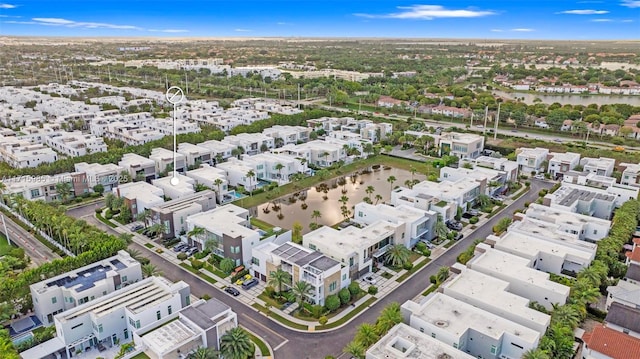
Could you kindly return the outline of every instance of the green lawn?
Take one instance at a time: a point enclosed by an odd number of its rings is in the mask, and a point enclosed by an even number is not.
[[[151,249],[155,247],[153,244],[149,243],[146,243],[144,244],[145,246],[146,247]]]
[[[334,322],[324,325],[316,326],[315,329],[320,330],[331,329],[339,326],[347,322],[356,315],[367,308],[378,299],[375,297],[371,297],[366,301],[362,304],[344,316]]]
[[[131,358],[132,359],[150,359],[150,357],[143,352],[141,353],[140,353]]]
[[[449,248],[454,245],[457,241],[451,240],[449,240],[448,243],[447,242],[444,246],[444,248]]]
[[[5,255],[15,247],[12,246],[8,244],[6,237],[2,234],[0,232],[0,256],[4,256]]]
[[[401,283],[411,275],[419,270],[431,261],[431,259],[427,258],[427,259],[414,266],[411,270],[409,270],[405,273],[396,279],[397,282]]]
[[[251,339],[258,347],[260,350],[262,356],[268,356],[271,354],[267,346],[262,340],[251,333],[247,332],[248,335]]]
[[[205,280],[210,283],[213,284],[217,283],[217,281],[204,273],[201,272],[195,269],[188,264],[186,263],[180,263],[180,266]]]
[[[270,311],[270,310],[263,306],[257,303],[255,303],[251,305],[253,307],[264,313],[268,316],[273,318],[281,323],[286,326],[297,329],[302,330],[308,330],[308,326],[293,322],[277,314]]]
[[[104,223],[112,228],[116,228],[117,226],[110,221],[104,218],[101,214],[97,213],[95,215],[97,219]]]
[[[268,232],[268,231],[272,230],[272,229],[274,226],[266,222],[254,217],[251,217],[250,221],[252,225],[260,229]]]
[[[422,293],[422,296],[426,296],[435,291],[438,289],[438,286],[434,285],[431,285],[427,290]]]

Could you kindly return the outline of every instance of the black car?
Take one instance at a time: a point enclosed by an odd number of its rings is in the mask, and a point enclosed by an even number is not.
[[[455,237],[454,238],[455,241],[457,241],[463,238],[464,237],[462,233],[457,233]]]
[[[242,283],[242,288],[246,290],[247,290],[259,284],[258,280],[256,278],[252,278],[252,279],[246,281]]]
[[[447,227],[452,230],[460,231],[462,228],[463,227],[461,223],[456,221],[447,221],[446,224]]]
[[[232,287],[227,287],[223,290],[226,292],[234,296],[236,296],[240,295],[240,291]]]

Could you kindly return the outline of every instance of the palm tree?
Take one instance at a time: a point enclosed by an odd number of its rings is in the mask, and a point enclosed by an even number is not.
[[[324,163],[325,161],[325,166],[329,165],[327,163],[327,159],[330,154],[327,152],[323,152],[321,155],[322,158],[323,156],[325,160]]]
[[[367,348],[374,344],[378,339],[378,335],[375,326],[369,323],[362,323],[357,329],[354,339],[365,347]]]
[[[580,321],[580,314],[576,307],[569,305],[563,305],[559,306],[553,303],[553,307],[552,322],[554,324],[567,325],[571,327],[571,328],[575,328]]]
[[[537,349],[531,349],[527,351],[523,354],[522,359],[550,359],[550,358],[546,351],[543,350],[539,348],[535,348]]]
[[[156,237],[160,237],[166,230],[166,226],[163,224],[160,223],[156,223],[149,227],[149,231],[155,233],[156,233]]]
[[[365,351],[366,349],[362,344],[355,340],[354,340],[347,344],[347,346],[342,350],[346,353],[351,355],[356,358],[361,359],[365,357]]]
[[[481,207],[483,208],[489,206],[491,203],[491,199],[488,195],[484,194],[480,194],[479,196],[478,194],[477,200],[480,206]]]
[[[449,267],[442,266],[438,271],[436,275],[436,285],[438,285],[438,286],[444,282],[449,276]]]
[[[391,190],[393,190],[393,183],[398,180],[397,179],[395,176],[392,175],[387,178],[387,182],[389,182],[391,186]]]
[[[203,235],[205,235],[206,231],[203,227],[195,226],[194,227],[191,231],[190,230],[187,234],[187,238],[192,239],[190,238],[195,238],[200,240]]]
[[[376,201],[375,204],[377,205],[379,201],[383,199],[382,195],[380,194],[376,194],[375,197]]]
[[[144,211],[138,214],[137,214],[136,218],[138,221],[142,221],[144,225],[145,230],[146,229],[148,225],[148,222],[152,217],[151,211],[149,209],[145,209]]]
[[[369,196],[375,192],[375,187],[371,185],[370,185],[366,187],[365,191],[368,196]]]
[[[140,258],[142,258],[142,253],[138,250],[132,248],[128,248],[124,250],[127,252],[128,252],[131,257],[137,261],[140,261]]]
[[[413,185],[414,182],[412,180],[408,179],[404,182],[404,184],[407,188],[412,189]]]
[[[290,283],[290,274],[280,268],[277,269],[277,270],[270,273],[268,283],[270,286],[278,288],[278,292],[282,292],[282,285],[285,284]]]
[[[157,276],[161,274],[161,270],[160,272],[155,265],[151,264],[145,264],[141,266],[142,273],[144,278],[147,278],[153,276]]]
[[[226,359],[246,359],[254,356],[255,350],[255,346],[245,330],[240,327],[236,327],[226,332],[220,339],[220,354]]]
[[[255,178],[255,172],[253,170],[249,170],[246,175],[249,181],[249,187],[252,188],[252,178]],[[252,196],[253,189],[250,190],[250,195]]]
[[[439,215],[438,214],[438,218],[434,226],[434,232],[438,238],[442,239],[446,238],[448,233],[448,229],[441,216]]]
[[[319,210],[314,210],[311,215],[311,218],[314,219],[314,220],[317,226],[317,220],[323,216]]]
[[[308,295],[310,295],[312,289],[311,285],[307,282],[303,281],[298,281],[293,285],[292,289],[293,293],[295,296],[299,307],[301,307],[304,300]]]
[[[217,194],[219,201],[219,203],[222,203],[223,196],[221,190],[221,185],[225,182],[220,178],[216,178],[213,183],[216,185],[217,189]]]
[[[6,186],[3,182],[0,182],[0,203],[5,204],[4,197],[5,192],[7,187]]]
[[[345,206],[346,206],[349,200],[349,198],[348,197],[343,195],[344,196],[342,196],[337,200],[340,202]]]
[[[414,179],[414,175],[415,175],[417,171],[416,168],[415,169],[412,165],[410,168],[411,176],[412,176],[411,179],[412,183]]]
[[[191,353],[187,356],[187,359],[217,359],[219,358],[219,354],[214,349],[206,347],[198,347],[198,349]]]
[[[63,203],[66,203],[72,192],[72,187],[70,183],[68,182],[59,182],[55,185],[56,191],[60,197]]]
[[[601,273],[600,273],[598,268],[592,265],[584,268],[578,273],[577,277],[579,280],[583,279],[590,283],[594,287],[599,287],[601,283],[602,279]]]
[[[377,320],[376,324],[376,328],[379,335],[383,335],[396,325],[402,322],[403,318],[400,310],[400,306],[398,302],[393,302],[385,307],[380,314]]]
[[[275,166],[275,168],[278,172],[278,178],[281,179],[282,179],[281,175],[281,171],[285,166],[283,164],[279,163],[278,162]]]
[[[387,252],[387,257],[386,259],[387,263],[396,268],[402,267],[409,259],[411,253],[407,247],[402,244],[396,244],[390,248]]]

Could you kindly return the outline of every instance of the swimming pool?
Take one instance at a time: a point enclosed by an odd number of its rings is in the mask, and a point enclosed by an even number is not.
[[[32,339],[33,339],[34,336],[32,332],[28,332],[26,333],[13,339],[12,341],[14,345],[19,345]]]

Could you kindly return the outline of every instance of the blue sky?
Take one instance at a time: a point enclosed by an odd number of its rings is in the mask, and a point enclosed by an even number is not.
[[[378,37],[514,39],[566,39],[589,40],[618,39],[640,39],[640,0],[571,1],[563,0],[537,0],[454,1],[420,0],[406,2],[391,0],[324,0],[226,1],[182,0],[0,0],[0,35],[95,36],[255,37],[262,36],[333,37]]]

